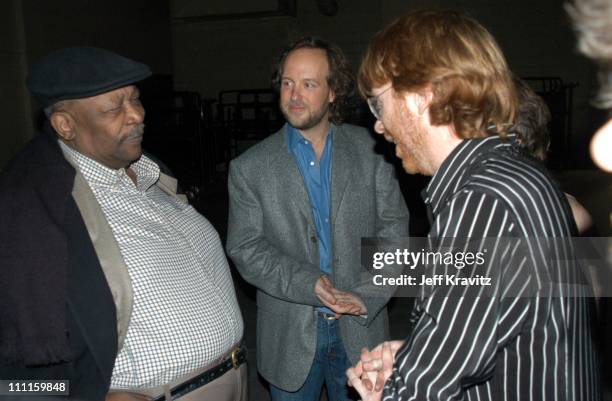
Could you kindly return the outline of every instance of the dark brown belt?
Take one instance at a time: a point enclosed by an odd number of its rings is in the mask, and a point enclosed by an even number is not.
[[[213,381],[232,369],[238,369],[240,365],[246,362],[247,358],[247,350],[244,340],[240,346],[235,349],[230,355],[230,356],[216,366],[174,387],[170,390],[171,400],[174,400],[187,394]],[[163,395],[154,399],[153,401],[167,401],[166,397]]]

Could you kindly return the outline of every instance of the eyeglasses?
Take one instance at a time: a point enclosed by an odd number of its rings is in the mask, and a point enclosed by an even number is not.
[[[370,109],[372,113],[375,117],[376,119],[380,119],[380,117],[382,110],[382,106],[379,100],[381,96],[392,88],[392,86],[389,86],[388,88],[382,91],[382,92],[375,96],[368,97],[366,100]]]

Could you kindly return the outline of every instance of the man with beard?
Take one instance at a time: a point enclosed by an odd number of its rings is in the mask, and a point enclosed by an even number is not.
[[[342,123],[344,108],[352,88],[352,77],[347,62],[340,49],[318,38],[307,37],[297,41],[282,52],[273,81],[280,91],[280,107],[288,123],[281,130],[250,149],[231,163],[229,179],[230,203],[227,250],[243,277],[257,288],[258,317],[257,346],[258,370],[269,383],[272,400],[318,400],[324,382],[330,400],[345,400],[349,397],[343,370],[358,359],[361,348],[388,337],[388,323],[386,307],[390,294],[380,294],[360,282],[360,275],[366,271],[360,266],[360,241],[362,237],[395,237],[407,235],[408,214],[391,166],[374,152],[374,140],[365,129]]]
[[[599,400],[598,366],[591,337],[589,289],[572,261],[571,237],[577,233],[567,200],[543,165],[522,153],[507,131],[513,125],[518,105],[515,87],[501,50],[489,32],[475,20],[456,12],[420,10],[399,18],[374,37],[366,53],[359,72],[359,85],[377,119],[375,130],[393,143],[406,172],[433,176],[423,195],[433,221],[428,236],[433,249],[464,249],[468,241],[485,255],[482,267],[459,270],[452,262],[440,262],[425,266],[427,276],[456,274],[467,280],[477,277],[475,272],[492,279],[490,287],[479,285],[422,285],[412,313],[413,328],[404,341],[394,341],[362,353],[361,361],[346,374],[364,400]]]
[[[0,379],[68,380],[64,394],[57,399],[112,401],[146,400],[156,397],[182,399],[246,400],[245,350],[241,347],[243,325],[228,266],[219,237],[209,222],[176,194],[177,180],[160,172],[158,165],[142,153],[144,110],[135,84],[151,74],[149,67],[105,50],[86,46],[57,50],[32,66],[27,82],[28,89],[40,102],[47,116],[44,132],[33,139],[0,176],[0,280],[3,286],[0,297]],[[22,392],[8,399],[37,399]]]

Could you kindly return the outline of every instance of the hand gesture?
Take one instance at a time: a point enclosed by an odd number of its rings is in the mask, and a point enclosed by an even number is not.
[[[365,305],[359,296],[354,293],[347,291],[342,291],[332,287],[332,293],[336,299],[336,303],[335,308],[330,308],[335,312],[339,314],[364,315],[367,314],[367,309]]]
[[[359,296],[349,291],[343,291],[336,289],[326,275],[322,275],[317,281],[315,285],[315,294],[322,304],[332,310],[336,314],[336,318],[338,318],[343,314],[362,315],[367,313],[367,309]]]
[[[348,384],[356,389],[364,401],[376,401],[381,399],[384,384],[391,375],[393,370],[393,365],[396,353],[403,344],[403,341],[389,341],[381,344],[370,351],[366,348],[362,349],[361,357],[356,366],[347,370]]]

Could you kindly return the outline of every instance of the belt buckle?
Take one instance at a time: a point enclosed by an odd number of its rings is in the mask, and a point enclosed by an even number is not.
[[[319,315],[325,319],[325,320],[330,321],[335,321],[336,319],[335,315],[331,315],[321,311],[318,311]]]
[[[231,356],[232,367],[235,369],[237,369],[239,368],[238,359],[238,353],[240,350],[239,346],[232,351]]]

